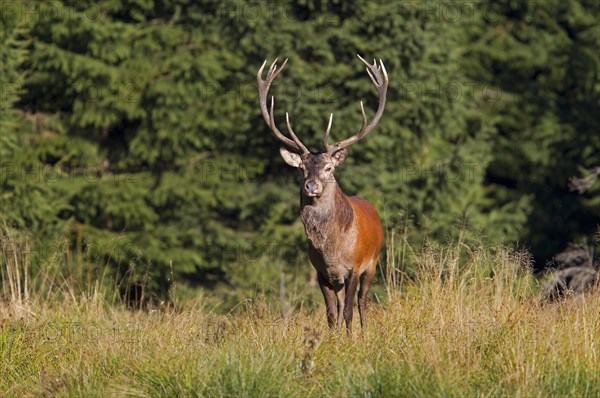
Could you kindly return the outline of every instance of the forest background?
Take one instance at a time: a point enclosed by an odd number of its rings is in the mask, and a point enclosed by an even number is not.
[[[254,294],[276,294],[281,286],[305,283],[310,277],[305,238],[299,216],[298,175],[279,158],[278,143],[265,125],[258,106],[255,74],[264,60],[289,58],[288,65],[271,90],[277,99],[276,118],[282,124],[287,110],[303,142],[317,150],[330,112],[334,112],[333,139],[344,139],[360,128],[359,101],[363,100],[369,117],[376,108],[376,93],[356,55],[385,62],[390,82],[386,110],[377,130],[351,148],[349,159],[335,174],[345,193],[367,197],[377,208],[385,224],[387,248],[457,241],[492,247],[499,244],[530,250],[539,270],[571,241],[597,248],[595,237],[600,219],[599,183],[583,195],[568,189],[569,178],[586,176],[600,161],[599,2],[592,0],[426,2],[422,1],[193,1],[189,0],[31,1],[2,1],[0,17],[0,212],[4,233],[27,241],[28,260],[34,273],[51,264],[61,264],[63,275],[76,274],[81,281],[94,280],[130,295],[130,287],[141,286],[149,297],[164,298],[175,282],[190,295],[198,288],[214,292],[225,309]],[[401,271],[411,277],[411,263],[405,263]]]

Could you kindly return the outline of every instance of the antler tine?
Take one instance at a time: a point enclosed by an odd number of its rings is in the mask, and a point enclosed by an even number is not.
[[[262,77],[267,61],[264,61],[257,74],[257,82],[259,94],[259,102],[262,115],[266,123],[270,128],[274,135],[282,142],[290,147],[303,152],[309,152],[306,148],[296,136],[290,128],[290,134],[293,139],[291,139],[282,134],[280,130],[276,126],[274,120],[274,97],[272,97],[270,112],[267,107],[267,98],[268,92],[273,81],[283,70],[287,63],[288,59],[285,60],[279,69],[277,67],[277,59],[275,59],[268,69],[266,78],[264,81]]]
[[[362,117],[363,121],[361,130],[356,134],[342,141],[337,142],[333,147],[329,147],[328,152],[329,154],[353,144],[371,132],[377,125],[383,113],[385,106],[387,90],[389,81],[386,69],[381,59],[378,66],[376,59],[371,65],[357,53],[358,58],[367,66],[367,72],[379,95],[379,102],[378,109],[372,121],[368,125],[362,100],[360,104]]]
[[[366,134],[367,122],[366,114],[364,108],[363,101],[360,101],[360,105],[362,120],[362,125],[361,129],[360,134],[357,139],[357,140],[363,137],[364,134]]]
[[[365,64],[367,68],[367,72],[373,83],[377,88],[382,85],[388,81],[388,76],[382,61],[380,59],[380,65],[378,66],[375,58],[372,65],[367,62],[367,61],[357,54],[358,58]],[[383,71],[384,79],[381,78],[381,73],[379,73]]]
[[[310,152],[307,148],[298,138],[295,134],[290,124],[288,112],[286,112],[286,122],[289,134],[302,152],[305,154]]]
[[[332,124],[333,113],[331,113],[330,116],[327,128],[324,136],[322,142],[325,152],[329,152],[329,151],[331,148],[329,144],[328,143],[329,136]]]
[[[275,124],[274,117],[274,97],[272,97],[271,105],[270,109],[270,113],[268,114],[269,120],[268,124],[272,131],[276,136],[278,138],[285,143],[291,147],[295,148],[296,149],[300,149],[295,142],[284,136],[278,129]]]
[[[267,78],[273,81],[275,77],[281,73],[285,67],[288,61],[287,57],[281,66],[281,67],[278,71],[276,63],[278,59],[277,57],[271,65],[268,73]]]

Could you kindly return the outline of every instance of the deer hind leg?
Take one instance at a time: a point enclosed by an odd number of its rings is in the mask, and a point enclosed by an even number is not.
[[[324,279],[317,270],[317,276],[318,282],[324,298],[326,306],[327,317],[327,321],[330,328],[333,328],[335,324],[336,310],[336,294],[333,288],[329,282]]]
[[[376,265],[377,260],[373,260],[371,264],[367,268],[360,277],[360,289],[358,295],[358,306],[361,324],[361,327],[364,329],[366,325],[366,313],[367,295],[375,277]]]
[[[353,312],[354,300],[359,279],[359,275],[352,270],[345,284],[345,298],[344,313],[343,313],[346,324],[348,335],[352,335],[352,326]]]

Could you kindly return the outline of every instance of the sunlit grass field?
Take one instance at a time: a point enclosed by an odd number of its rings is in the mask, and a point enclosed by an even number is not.
[[[499,396],[522,397],[553,396],[589,397],[600,396],[600,296],[597,292],[547,305],[538,299],[538,283],[528,271],[528,255],[504,249],[469,248],[456,246],[433,248],[425,246],[415,256],[416,268],[412,277],[407,279],[390,256],[379,277],[381,300],[369,302],[367,327],[350,337],[327,329],[323,305],[303,306],[302,302],[292,303],[293,310],[283,315],[279,305],[260,300],[248,300],[226,315],[215,313],[206,294],[174,304],[134,310],[110,303],[99,292],[78,292],[67,284],[57,284],[55,294],[41,294],[43,286],[15,286],[15,263],[8,261],[3,274],[5,300],[0,307],[0,397],[54,396],[113,397],[174,397],[207,396],[226,397],[418,396],[492,397]],[[11,263],[13,276],[11,286],[6,273]]]

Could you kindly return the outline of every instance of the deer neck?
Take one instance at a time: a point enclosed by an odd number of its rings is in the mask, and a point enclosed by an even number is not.
[[[326,184],[320,197],[309,197],[301,192],[301,218],[303,222],[308,239],[315,248],[321,248],[325,247],[327,243],[333,243],[342,233],[347,231],[350,227],[354,218],[353,210],[346,196],[335,181]]]

